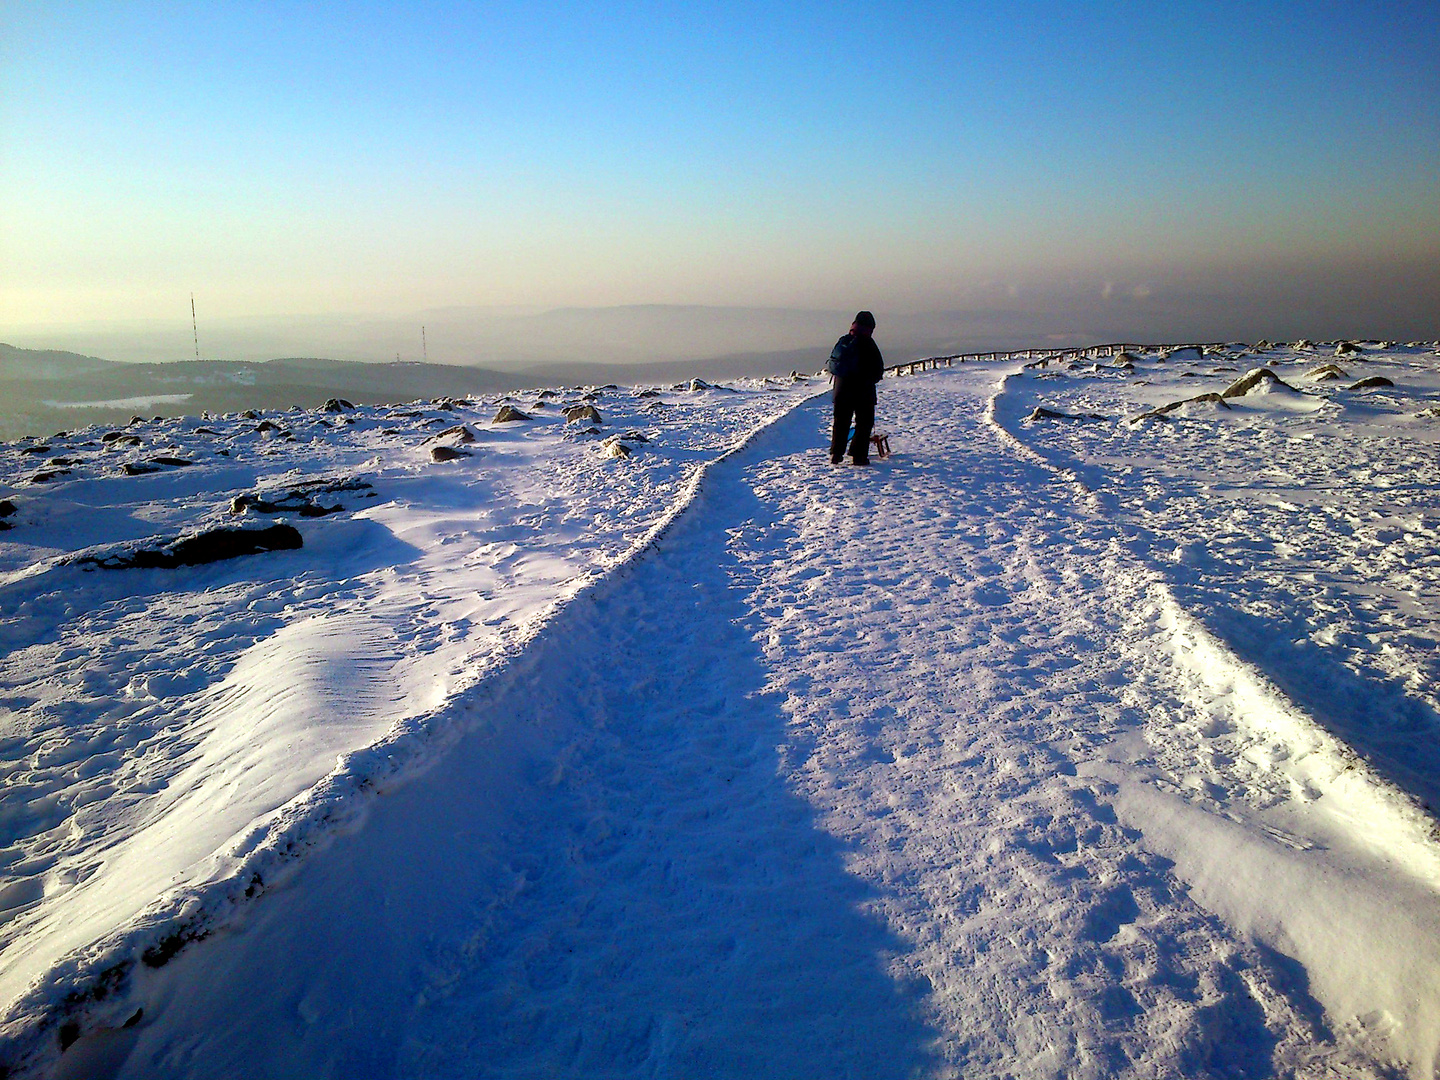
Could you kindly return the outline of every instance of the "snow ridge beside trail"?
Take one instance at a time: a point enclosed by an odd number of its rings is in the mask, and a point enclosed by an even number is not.
[[[1149,597],[1143,619],[1161,632],[1161,641],[1146,647],[1147,652],[1164,651],[1174,668],[1174,681],[1191,708],[1211,716],[1186,753],[1214,753],[1213,739],[1239,726],[1249,745],[1230,755],[1250,762],[1247,782],[1274,789],[1265,795],[1248,793],[1265,805],[1290,797],[1312,802],[1325,793],[1331,797],[1323,810],[1350,824],[1335,826],[1353,842],[1373,850],[1428,885],[1440,887],[1440,827],[1415,799],[1378,774],[1361,755],[1307,714],[1261,672],[1240,658],[1184,606],[1152,562],[1134,557],[1137,551],[1153,552],[1160,544],[1150,535],[1141,546],[1121,528],[1144,528],[1126,519],[1101,471],[1052,451],[1042,453],[1029,443],[1014,418],[1036,404],[1032,386],[1015,371],[1002,377],[987,406],[986,419],[1017,452],[1073,482],[1089,506],[1116,524],[1113,556],[1144,576]],[[1279,787],[1260,778],[1261,772],[1281,777]],[[1002,405],[1008,396],[1019,400]]]
[[[1178,602],[1234,653],[1267,674],[1306,713],[1362,755],[1378,773],[1431,807],[1440,807],[1440,697],[1440,609],[1430,599],[1440,594],[1440,430],[1432,420],[1440,409],[1440,362],[1431,348],[1377,345],[1344,362],[1384,376],[1394,385],[1361,391],[1330,378],[1337,371],[1306,348],[1277,347],[1215,354],[1204,363],[1175,363],[1160,353],[1138,352],[1127,367],[1073,364],[1064,370],[1013,372],[995,402],[1010,430],[1056,467],[1082,480],[1097,507],[1123,528],[1127,550],[1165,581]],[[1297,389],[1244,395],[1174,419],[1133,421],[1142,412],[1222,383],[1261,361]],[[1057,421],[1029,413],[1035,408],[1093,419]]]
[[[66,1042],[91,1031],[119,1028],[137,1013],[130,982],[169,962],[187,946],[227,929],[262,894],[283,885],[307,856],[328,846],[335,836],[361,827],[376,794],[413,780],[440,760],[474,723],[474,701],[487,685],[522,658],[545,627],[607,577],[621,571],[668,533],[700,491],[710,470],[743,450],[797,405],[795,395],[760,395],[760,419],[718,451],[684,467],[684,478],[664,511],[619,553],[561,584],[554,596],[520,621],[501,622],[462,678],[450,680],[446,700],[396,722],[380,740],[339,756],[332,771],[274,812],[260,817],[242,838],[205,859],[198,883],[171,890],[108,933],[39,970],[37,981],[12,1001],[0,1020],[5,1062],[36,1069],[55,1059],[57,1031],[67,1025]],[[264,726],[270,713],[319,709],[338,692],[320,669],[331,655],[345,661],[346,678],[360,680],[348,692],[346,715],[366,711],[366,671],[381,660],[372,647],[395,633],[390,624],[397,616],[412,617],[381,597],[358,616],[324,617],[284,626],[259,646],[258,654],[278,652],[301,664],[292,677],[297,686],[277,692],[264,655],[246,656],[219,691],[231,713],[245,714],[247,692],[260,703],[236,744],[208,745],[194,770],[210,759],[236,777],[226,784],[239,790],[276,783],[265,771]],[[371,711],[382,717],[396,690],[373,685]],[[284,647],[278,639],[306,639],[311,645],[298,651]],[[316,668],[313,695],[303,692],[310,667]],[[160,843],[194,844],[196,838],[179,834]],[[736,411],[724,424],[752,415]]]
[[[886,383],[881,404],[897,453],[864,471],[825,463],[826,410],[817,402],[795,409],[718,467],[662,540],[549,621],[523,656],[475,696],[469,731],[424,778],[374,801],[364,830],[343,834],[255,907],[240,933],[217,935],[139,981],[146,1019],[81,1049],[109,1062],[95,1076],[484,1075],[927,1077],[1387,1077],[1410,1039],[1380,1009],[1358,1015],[1314,999],[1315,972],[1190,883],[1183,862],[1228,828],[1249,867],[1258,844],[1283,849],[1243,797],[1273,794],[1247,778],[1218,813],[1187,798],[1179,763],[1162,762],[1147,739],[1207,723],[1170,651],[1176,632],[1111,522],[1081,507],[1052,471],[1020,456],[985,418],[995,371],[972,369]],[[1168,826],[1188,814],[1217,825],[1192,836]],[[1407,1063],[1424,1076],[1424,1046]]]
[[[1163,576],[1144,556],[1162,547],[1155,536],[1138,539],[1102,468],[1030,444],[1045,439],[1045,431],[1025,432],[1018,419],[1038,403],[1033,381],[1013,371],[998,383],[986,419],[1018,452],[1075,483],[1087,505],[1115,524],[1111,551],[1117,566],[1141,584],[1130,589],[1136,600],[1124,652],[1136,660],[1131,677],[1136,702],[1172,697],[1172,711],[1145,724],[1145,750],[1118,754],[1114,762],[1091,764],[1085,772],[1116,783],[1115,806],[1122,820],[1144,832],[1148,846],[1172,859],[1200,902],[1236,927],[1304,963],[1312,989],[1329,1013],[1408,1062],[1412,1076],[1430,1078],[1440,1064],[1440,828],[1416,798],[1377,773],[1364,758],[1288,698],[1266,675],[1241,659],[1183,606]]]

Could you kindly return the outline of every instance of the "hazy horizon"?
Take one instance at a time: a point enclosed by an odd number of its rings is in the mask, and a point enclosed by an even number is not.
[[[647,364],[826,348],[845,330],[856,307],[830,310],[692,305],[636,304],[607,307],[517,308],[453,307],[394,316],[338,314],[197,318],[199,358],[236,361],[311,356],[362,362],[415,361],[514,370],[554,363]],[[950,311],[896,312],[878,308],[877,340],[894,360],[929,352],[1054,347],[1123,340],[1146,342],[1332,339],[1434,340],[1440,337],[1440,308],[1428,299],[1440,295],[1440,266],[1357,267],[1362,279],[1330,301],[1317,301],[1315,282],[1277,271],[1261,282],[1184,280],[1169,283],[1077,282],[1040,288],[989,286],[986,306]],[[30,327],[0,324],[0,341],[23,348],[65,350],[124,362],[163,362],[196,359],[196,332],[188,318]],[[1208,305],[1224,306],[1223,314],[1207,314]]]
[[[338,12],[285,3],[147,6],[14,1],[0,12],[0,341],[134,360],[194,358],[189,297],[195,295],[201,357],[233,360],[291,354],[509,365],[595,356],[608,362],[819,346],[860,306],[877,312],[882,340],[902,349],[940,340],[975,349],[1123,337],[1152,339],[1314,336],[1437,338],[1440,326],[1440,7],[1423,3],[1254,5],[1181,2],[1157,9],[1041,0],[943,5],[676,3],[600,9],[568,2],[393,6]],[[670,320],[600,315],[639,308],[693,312]],[[718,326],[708,311],[768,312]]]

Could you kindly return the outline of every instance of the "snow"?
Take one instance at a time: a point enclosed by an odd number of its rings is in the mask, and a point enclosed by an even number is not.
[[[56,1076],[602,1076],[1435,1076],[1440,1052],[1440,864],[1436,804],[1440,365],[1430,347],[1370,346],[1337,361],[1353,379],[1311,378],[1322,347],[1187,352],[958,366],[885,382],[878,411],[896,452],[865,470],[827,465],[825,384],[817,379],[514,395],[530,422],[490,424],[502,400],[270,415],[280,434],[236,415],[132,425],[139,447],[91,431],[0,451],[16,511],[0,540],[0,753],[6,769],[0,970],[6,1062]],[[299,527],[305,548],[174,570],[87,571],[70,560],[229,522],[232,498],[254,492],[273,502],[317,479],[304,497],[337,513],[257,515]],[[1161,406],[1225,389],[1263,365],[1280,377],[1226,397],[1138,420]],[[427,438],[465,422],[468,457],[434,463]],[[197,463],[129,477],[118,469],[165,453]],[[590,397],[604,422],[567,423],[559,409]],[[48,457],[74,458],[67,475],[31,484]],[[1350,390],[1372,374],[1396,386]]]
[[[133,426],[138,448],[89,430],[49,442],[48,455],[77,458],[69,475],[40,485],[25,481],[38,457],[21,445],[6,453],[18,479],[0,564],[6,606],[3,717],[7,874],[0,995],[8,1001],[44,972],[58,988],[76,971],[112,963],[136,942],[127,925],[141,915],[142,934],[271,876],[274,851],[303,843],[333,815],[353,813],[351,792],[443,748],[458,698],[502,658],[516,652],[548,613],[649,536],[702,466],[814,387],[786,381],[735,391],[678,392],[655,398],[593,391],[621,432],[647,427],[654,435],[618,478],[596,435],[565,422],[555,407],[533,409],[534,423],[486,427],[494,402],[458,408],[358,409],[344,416],[295,412],[270,420],[207,417]],[[320,477],[341,490],[317,496],[349,511],[306,521],[306,549],[185,570],[86,571],[64,560],[76,552],[100,553],[150,535],[169,537],[229,520],[235,495],[285,490]],[[432,464],[425,438],[464,418],[483,434],[467,459]],[[196,465],[129,477],[117,468],[151,459],[158,449],[184,453]],[[257,429],[275,421],[294,441]]]
[[[182,405],[193,398],[193,394],[171,394],[169,395],[149,395],[90,401],[73,401],[45,400],[41,403],[49,408],[66,409],[110,408],[127,409],[153,409],[160,406]]]

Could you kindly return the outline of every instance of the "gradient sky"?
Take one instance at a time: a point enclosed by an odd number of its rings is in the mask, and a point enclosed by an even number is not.
[[[400,5],[5,2],[0,8],[0,335],[24,339],[26,328],[188,318],[191,292],[211,318],[327,313],[396,314],[457,305],[727,304],[824,308],[959,309],[1066,288],[1105,302],[1187,295],[1197,318],[1217,296],[1289,275],[1293,291],[1368,288],[1418,310],[1440,305],[1440,4],[1425,2],[1088,3],[1075,0],[991,3],[500,3]]]

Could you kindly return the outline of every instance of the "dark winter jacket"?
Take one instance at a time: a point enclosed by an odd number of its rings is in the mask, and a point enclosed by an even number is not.
[[[871,336],[846,334],[837,343],[837,347],[853,342],[857,355],[858,362],[853,373],[833,376],[833,393],[835,397],[864,395],[873,400],[875,395],[875,386],[884,376],[884,363],[880,350]]]

